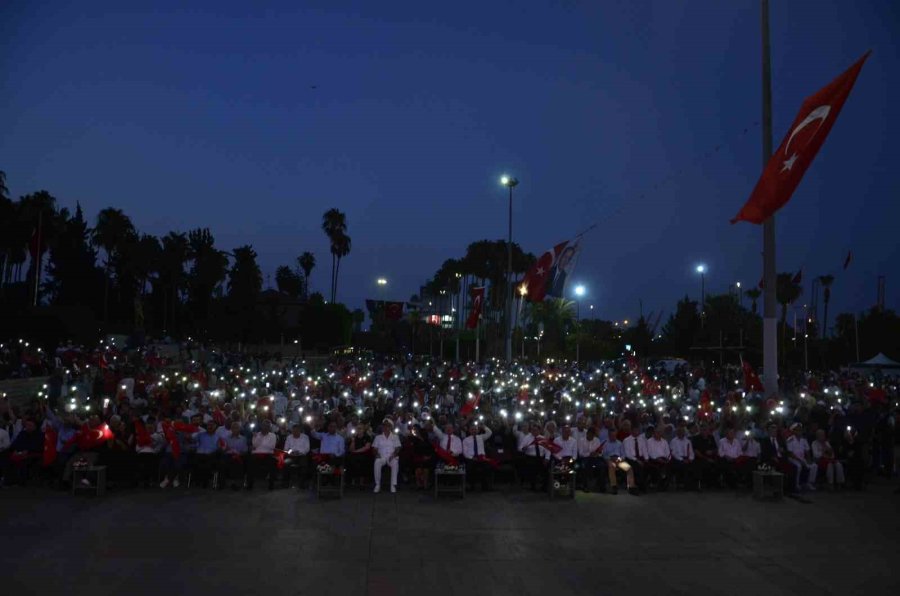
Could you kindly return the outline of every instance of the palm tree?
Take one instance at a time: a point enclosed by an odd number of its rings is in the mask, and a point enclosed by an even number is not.
[[[190,245],[186,234],[182,233],[171,232],[162,238],[162,248],[160,278],[160,282],[163,289],[163,330],[175,329],[179,299],[179,295],[186,285],[186,276],[184,267],[190,256]],[[167,315],[171,306],[171,315]]]
[[[304,295],[308,298],[309,292],[309,281],[310,275],[316,264],[315,256],[310,252],[306,251],[298,259],[298,264],[303,271],[305,276],[304,287]]]
[[[343,233],[339,233],[333,240],[331,252],[336,261],[332,294],[332,303],[336,303],[339,269],[341,259],[347,256],[351,249],[351,241],[350,237]]]
[[[827,337],[827,331],[828,309],[831,293],[830,288],[836,278],[830,274],[828,275],[824,275],[817,278],[823,289],[824,301],[824,310],[822,324],[822,336],[823,338]]]
[[[108,322],[109,289],[111,281],[111,272],[113,261],[125,243],[129,241],[137,233],[130,219],[122,210],[109,207],[100,211],[97,217],[97,221],[92,236],[92,242],[95,246],[103,249],[106,254],[104,265],[106,277],[106,282],[104,292],[104,323]]]
[[[788,306],[797,300],[802,294],[802,284],[794,282],[795,276],[791,273],[778,273],[776,279],[776,299],[782,306],[781,322],[782,330],[782,347],[781,351],[783,363],[786,356],[785,343],[787,310]]]
[[[335,242],[341,235],[345,233],[347,228],[346,215],[337,209],[333,208],[325,212],[322,221],[322,228],[331,243],[332,265],[331,290],[331,302],[334,302],[336,290],[337,264],[337,252]]]
[[[757,314],[757,300],[761,297],[762,293],[760,289],[756,288],[752,288],[745,291],[745,295],[752,301],[751,308],[754,315]]]

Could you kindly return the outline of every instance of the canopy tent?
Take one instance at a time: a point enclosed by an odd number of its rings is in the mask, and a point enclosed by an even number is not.
[[[880,353],[869,360],[862,362],[850,365],[850,370],[868,370],[870,371],[878,369],[887,374],[896,374],[900,373],[900,363],[889,358],[882,353]]]

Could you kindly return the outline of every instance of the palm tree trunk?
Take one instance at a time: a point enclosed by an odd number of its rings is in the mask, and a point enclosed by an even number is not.
[[[106,269],[106,275],[104,293],[104,326],[108,325],[108,306],[109,300],[110,278],[110,266],[109,261],[107,258]],[[108,331],[105,328],[104,332]]]
[[[333,252],[332,255],[332,266],[331,281],[330,296],[330,300],[333,304],[334,300],[335,289],[336,267],[336,258]]]
[[[336,260],[336,267],[335,272],[334,287],[332,295],[332,303],[336,303],[338,285],[338,281],[340,262],[341,259],[339,255]]]
[[[824,308],[822,326],[822,337],[827,339],[827,331],[828,311],[829,299],[830,297],[826,295],[824,301]]]

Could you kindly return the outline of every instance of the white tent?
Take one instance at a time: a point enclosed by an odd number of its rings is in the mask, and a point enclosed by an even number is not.
[[[889,358],[882,353],[880,353],[870,360],[850,365],[850,370],[874,370],[878,369],[887,374],[895,374],[900,373],[900,363]]]

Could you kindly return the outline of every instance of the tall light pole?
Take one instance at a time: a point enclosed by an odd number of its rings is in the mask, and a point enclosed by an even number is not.
[[[508,188],[509,194],[508,219],[508,242],[507,247],[508,257],[506,281],[507,291],[505,310],[505,320],[506,358],[507,362],[511,362],[512,358],[512,331],[511,322],[512,286],[512,208],[513,188],[518,185],[518,179],[504,175],[501,179],[501,183]]]
[[[575,287],[574,291],[576,298],[576,363],[580,361],[580,303],[586,292],[584,285],[579,285]]]
[[[776,284],[776,264],[775,219],[774,214],[763,222],[763,277],[764,281],[763,352],[763,383],[767,397],[775,397],[778,393],[777,317]],[[768,163],[772,155],[771,77],[770,41],[769,36],[769,0],[761,0],[762,73],[762,156],[763,168]]]

